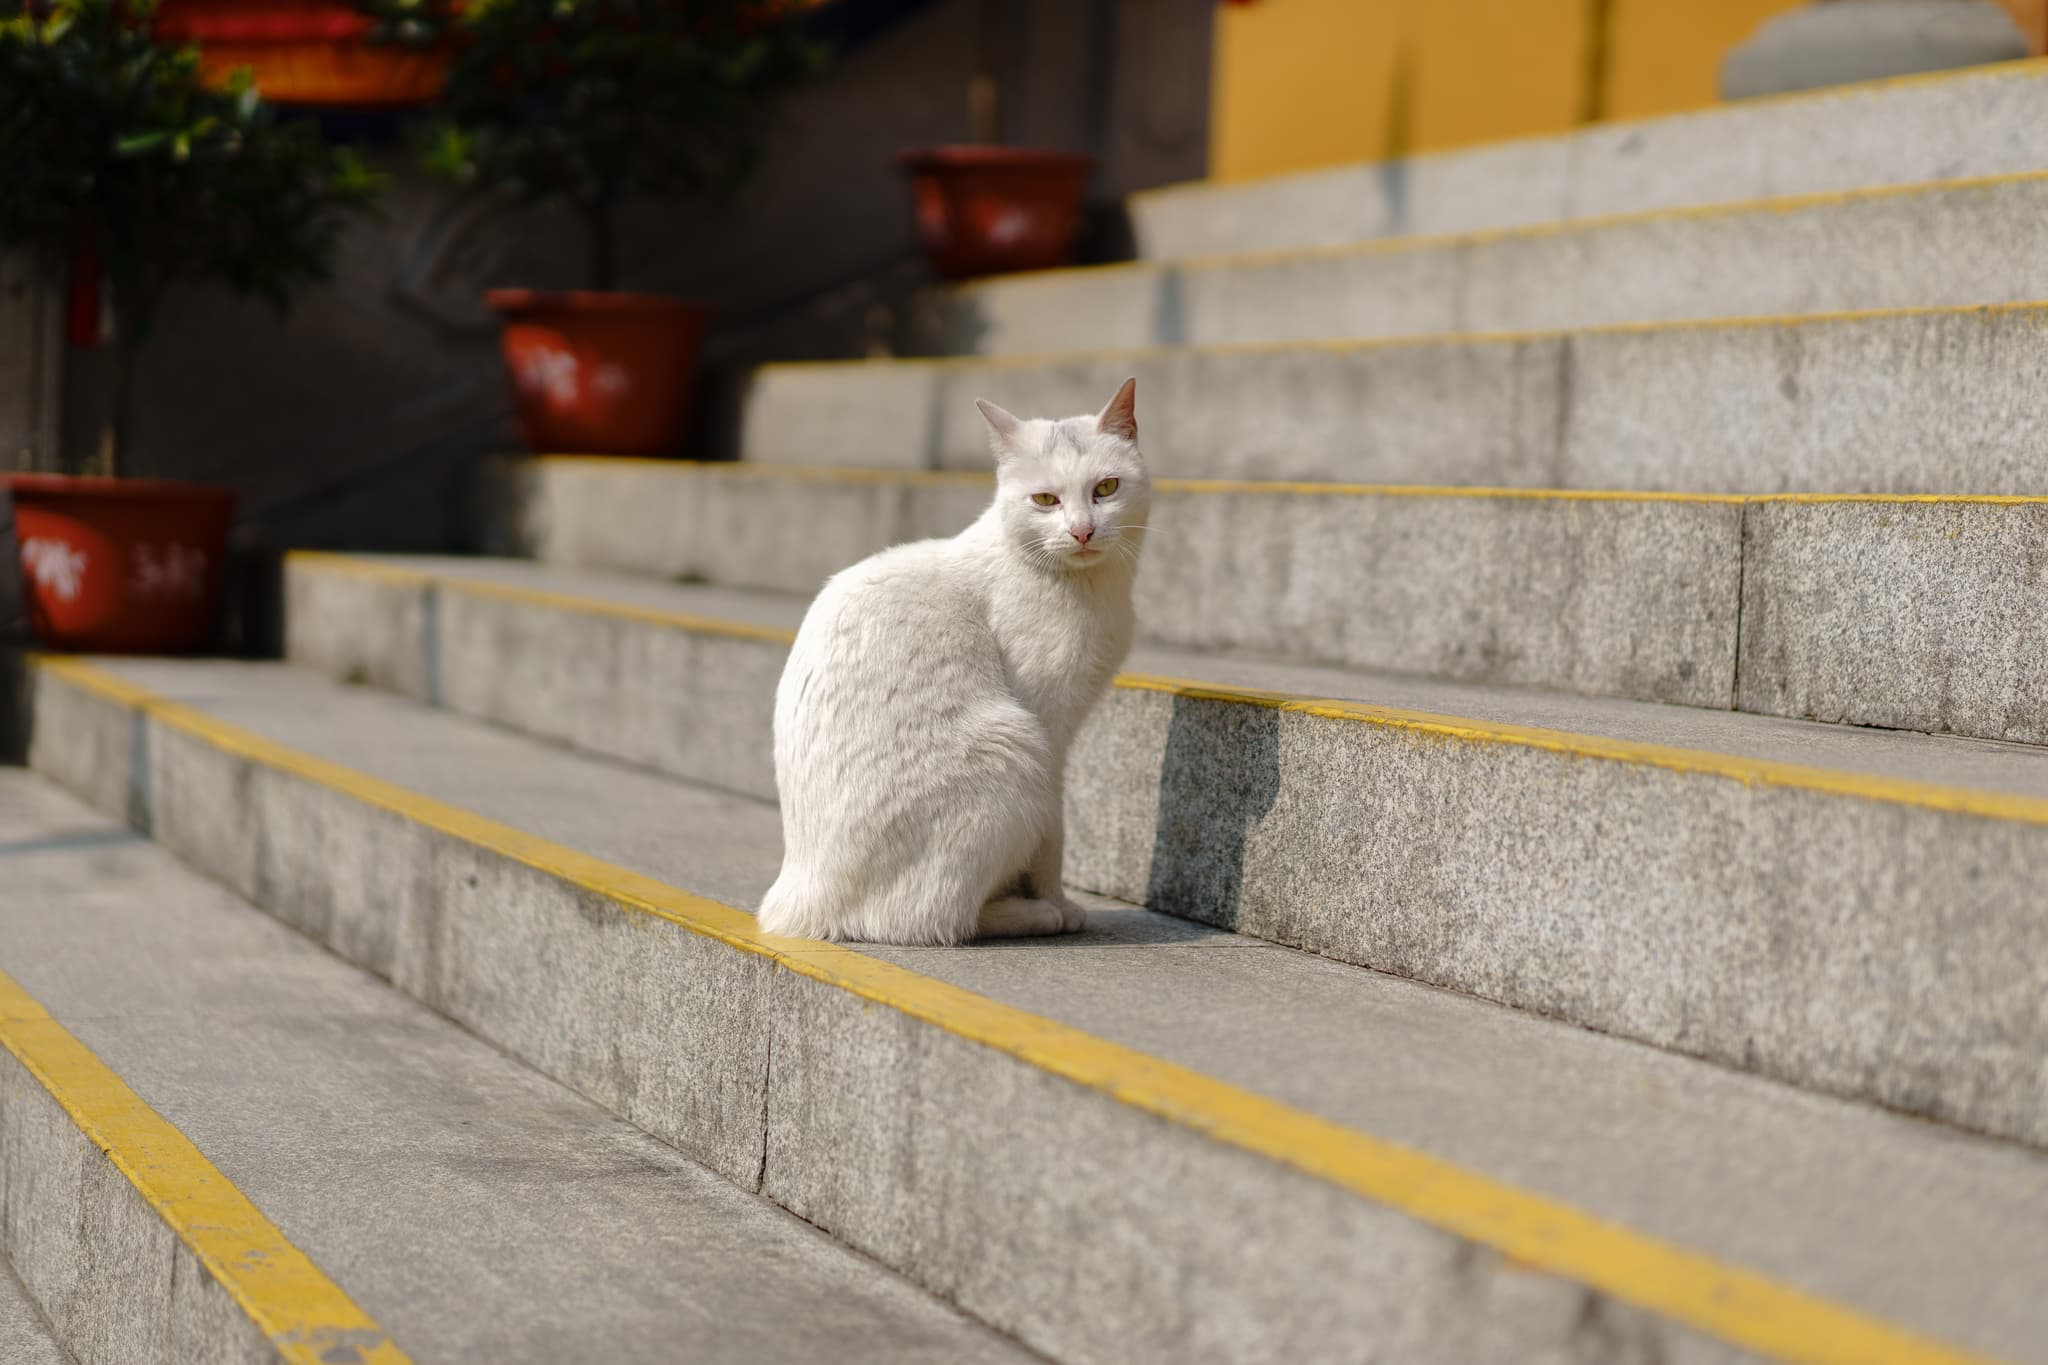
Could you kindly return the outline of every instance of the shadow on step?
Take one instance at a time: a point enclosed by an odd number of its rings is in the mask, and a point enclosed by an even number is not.
[[[1154,909],[1232,930],[1238,920],[1247,839],[1276,802],[1279,786],[1278,736],[1282,713],[1275,709],[1176,696],[1161,766],[1155,834],[1146,904]]]

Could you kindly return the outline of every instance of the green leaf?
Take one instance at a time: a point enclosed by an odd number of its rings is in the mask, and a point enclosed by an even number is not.
[[[124,157],[137,156],[155,150],[171,140],[174,134],[166,129],[152,132],[122,136],[115,143],[117,154]]]
[[[150,305],[169,280],[207,276],[278,302],[323,277],[334,256],[345,216],[370,207],[381,183],[359,159],[325,144],[310,124],[280,121],[243,73],[216,89],[201,80],[197,53],[156,42],[146,22],[151,0],[58,0],[53,13],[39,23],[0,21],[0,248],[69,249],[84,224],[116,283],[113,296],[130,337],[148,333]]]

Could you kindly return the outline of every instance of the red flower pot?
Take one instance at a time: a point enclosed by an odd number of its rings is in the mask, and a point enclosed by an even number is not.
[[[234,492],[209,485],[148,480],[9,475],[3,479],[12,495],[16,535],[31,625],[45,647],[79,651],[141,653],[189,652],[207,643],[217,618]]]
[[[922,244],[939,275],[952,278],[1056,267],[1068,263],[1079,221],[1082,196],[1095,164],[1090,157],[1061,151],[993,146],[952,146],[904,152],[898,160],[910,177],[916,225]]]
[[[210,84],[223,84],[237,68],[249,68],[262,95],[273,103],[364,110],[408,107],[430,101],[443,86],[452,55],[445,50],[425,50],[368,42],[371,20],[348,4],[325,0],[163,0],[154,19],[156,35],[167,41],[198,44],[202,72]]]
[[[503,318],[502,348],[515,393],[522,438],[535,451],[637,455],[667,454],[679,450],[687,431],[705,309],[690,302],[646,295],[600,292],[545,292],[511,289],[489,291],[487,301]]]

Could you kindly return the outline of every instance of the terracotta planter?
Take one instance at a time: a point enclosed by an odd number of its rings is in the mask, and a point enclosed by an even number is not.
[[[196,43],[200,50],[201,68],[209,83],[222,84],[236,68],[249,67],[264,98],[277,104],[360,110],[404,108],[429,101],[441,90],[449,65],[449,53],[367,42],[371,20],[345,3],[324,3],[320,0],[164,0],[157,13],[154,30],[164,41]]]
[[[512,289],[490,291],[485,298],[503,318],[502,350],[513,385],[522,437],[533,451],[636,455],[670,454],[680,449],[687,432],[706,310],[693,303],[654,296],[603,292],[546,292]]]
[[[1052,150],[990,146],[952,146],[904,152],[898,160],[910,177],[917,231],[936,272],[947,279],[1055,267],[1069,262],[1079,221],[1082,196],[1095,164],[1090,157]]]
[[[9,475],[3,479],[12,495],[16,533],[31,625],[43,646],[63,650],[134,653],[185,653],[207,644],[217,620],[234,493],[209,485],[146,480]]]

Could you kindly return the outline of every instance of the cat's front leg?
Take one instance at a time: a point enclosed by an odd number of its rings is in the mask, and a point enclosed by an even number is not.
[[[1062,918],[1060,933],[1079,933],[1085,926],[1085,910],[1068,896],[1063,885],[1063,821],[1056,810],[1048,829],[1030,863],[1026,873],[1030,887],[1036,897],[1059,908]]]

